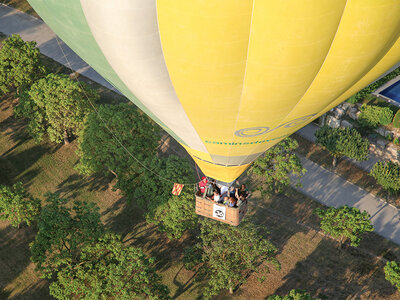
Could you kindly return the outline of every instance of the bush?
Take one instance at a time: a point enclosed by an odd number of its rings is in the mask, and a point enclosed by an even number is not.
[[[0,92],[7,93],[14,89],[18,92],[20,88],[28,87],[45,74],[45,69],[41,62],[39,49],[36,46],[36,42],[24,42],[19,35],[14,34],[3,42],[3,46],[0,51]]]
[[[379,87],[397,76],[400,75],[400,67],[397,68],[390,73],[378,80],[372,83],[363,89],[361,90],[351,97],[349,99],[353,97],[355,102],[353,103],[356,103],[362,100],[369,94],[373,92]]]
[[[398,137],[394,138],[393,142],[395,145],[399,145],[400,141],[399,143],[399,140]]]
[[[386,107],[382,107],[369,105],[363,105],[361,108],[361,113],[358,119],[359,123],[364,127],[372,128],[376,128],[380,125],[387,125],[391,123],[393,118],[393,112],[390,108]]]
[[[394,261],[388,261],[385,267],[384,266],[385,278],[387,280],[400,291],[400,264]]]
[[[29,226],[32,222],[36,220],[37,216],[39,215],[41,204],[39,199],[35,198],[29,193],[25,189],[20,181],[12,186],[6,186],[0,185],[0,220],[6,220],[10,222],[12,226],[19,227],[20,223],[25,222]]]
[[[349,103],[351,104],[355,104],[359,101],[356,96],[358,94],[356,94],[352,96],[345,101]]]
[[[400,128],[400,110],[398,110],[395,115],[393,121],[393,127],[398,128]]]
[[[331,128],[327,126],[323,126],[315,132],[316,139],[316,143],[322,146],[326,149],[335,157],[340,157],[344,155],[350,158],[360,161],[366,160],[368,156],[369,150],[369,143],[367,139],[362,138],[361,134],[355,129],[345,128]]]
[[[312,212],[321,218],[321,228],[325,233],[329,234],[333,237],[339,239],[341,246],[345,241],[349,241],[351,246],[358,247],[364,233],[373,231],[373,226],[370,220],[370,215],[365,211],[361,212],[358,208],[345,206],[336,208],[332,207],[325,209],[317,208]]]
[[[400,189],[400,166],[390,161],[383,162],[381,161],[375,164],[369,174],[376,179],[377,183],[383,187],[383,188],[391,193],[397,193]]]

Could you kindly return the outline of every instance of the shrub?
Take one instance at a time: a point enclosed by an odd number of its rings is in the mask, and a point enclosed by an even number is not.
[[[378,127],[380,125],[386,125],[390,124],[393,118],[393,113],[391,109],[387,107],[383,107],[368,105],[363,105],[361,108],[361,113],[358,119],[359,122],[363,127],[374,128]]]
[[[45,75],[45,69],[41,62],[39,49],[36,46],[36,42],[24,42],[19,35],[14,34],[3,42],[3,46],[0,51],[0,92],[7,93],[14,89],[18,92],[20,88],[28,87],[35,81]]]
[[[41,204],[39,199],[35,198],[29,193],[25,189],[20,181],[12,186],[6,186],[0,185],[0,220],[6,220],[10,222],[12,226],[19,227],[20,223],[26,222],[28,226],[36,219],[40,211]]]
[[[400,189],[400,166],[390,161],[383,162],[381,161],[375,164],[369,174],[376,179],[377,183],[381,185],[384,189],[392,193],[397,193]]]
[[[327,126],[324,126],[315,132],[316,139],[316,143],[322,146],[330,152],[333,156],[335,162],[335,158],[340,157],[344,155],[350,158],[360,161],[366,160],[369,152],[369,143],[367,139],[363,139],[360,134],[356,129],[344,128],[331,128]]]
[[[356,103],[362,100],[369,94],[376,90],[377,88],[399,75],[400,75],[400,67],[398,67],[398,68],[376,81],[372,83],[352,96],[354,99],[355,103]]]
[[[351,104],[355,104],[361,99],[357,99],[356,95],[358,94],[356,94],[352,96],[345,101]]]
[[[398,137],[395,137],[393,141],[393,142],[395,145],[399,145],[400,142],[399,141]]]
[[[395,115],[393,121],[393,127],[398,128],[400,128],[400,110],[398,110]]]
[[[400,264],[394,261],[388,261],[385,267],[384,266],[385,278],[387,280],[393,285],[400,291]]]
[[[331,207],[327,209],[316,208],[313,213],[321,218],[321,230],[335,238],[339,238],[341,246],[347,239],[350,243],[350,245],[355,247],[359,246],[361,240],[364,233],[373,231],[373,227],[370,220],[370,215],[365,211],[361,212],[358,208],[350,207],[346,205],[337,208]]]

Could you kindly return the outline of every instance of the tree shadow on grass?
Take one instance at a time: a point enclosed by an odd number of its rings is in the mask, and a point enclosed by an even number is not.
[[[30,256],[29,243],[35,238],[35,228],[24,225],[19,229],[7,225],[3,220],[0,224],[1,228],[0,233],[0,299],[12,298],[19,299],[51,299],[48,293],[48,284],[46,280],[41,280],[33,270],[33,265],[30,261]]]
[[[0,175],[0,181],[4,181],[6,184],[10,184],[14,183],[18,180],[24,183],[25,187],[29,186],[31,181],[42,171],[38,168],[34,168],[28,171],[26,171],[34,165],[42,156],[46,154],[49,148],[45,146],[41,145],[37,145],[20,152],[12,152],[5,155],[1,157],[0,162],[0,170],[5,172]]]
[[[285,283],[275,293],[282,295],[286,294],[292,289],[303,289],[308,291],[314,296],[323,299],[386,299],[390,296],[395,294],[396,290],[385,280],[383,269],[384,264],[371,256],[351,247],[344,250],[339,250],[337,242],[330,240],[321,240],[316,249],[305,259],[297,263],[295,267],[284,277]]]
[[[73,174],[69,176],[65,180],[58,184],[56,192],[62,194],[62,198],[73,199],[80,195],[83,190],[87,188],[90,192],[97,191],[106,191],[109,187],[114,178],[112,175],[106,177],[104,176],[99,176],[95,175],[91,176],[86,176],[78,174]]]

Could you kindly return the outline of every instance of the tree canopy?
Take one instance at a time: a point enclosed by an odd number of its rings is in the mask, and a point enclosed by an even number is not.
[[[40,199],[35,198],[29,193],[25,190],[21,182],[19,182],[11,186],[0,185],[0,220],[5,220],[9,221],[12,226],[17,227],[23,222],[26,222],[28,226],[35,220],[39,214],[41,205]]]
[[[115,186],[121,189],[128,198],[135,201],[141,208],[147,211],[147,219],[151,222],[158,207],[164,203],[170,198],[173,185],[173,182],[182,183],[190,183],[195,182],[194,172],[186,160],[176,156],[171,155],[166,158],[162,157],[154,156],[143,162],[147,168],[140,167],[137,174],[121,177]],[[185,191],[188,187],[184,187]],[[153,171],[151,173],[148,169]]]
[[[374,177],[378,184],[382,186],[386,190],[390,193],[397,194],[400,189],[400,165],[397,164],[391,161],[378,161],[373,167],[370,172],[370,176]]]
[[[45,74],[45,69],[41,62],[39,49],[36,46],[36,42],[26,42],[18,35],[13,34],[12,36],[3,41],[0,51],[0,92],[7,93],[14,89],[19,90],[22,88],[28,87]]]
[[[118,176],[123,176],[132,172],[136,174],[135,170],[139,168],[138,161],[131,157],[122,146],[118,143],[110,132],[114,133],[129,152],[134,154],[135,158],[142,161],[155,155],[156,148],[160,137],[158,127],[152,122],[133,105],[125,103],[115,105],[101,105],[97,108],[98,113],[92,112],[88,117],[81,135],[79,138],[79,148],[78,153],[80,160],[78,169],[81,173],[90,175],[96,172],[106,174],[111,171]]]
[[[204,297],[208,299],[217,294],[224,289],[229,289],[231,293],[236,286],[245,282],[249,274],[255,272],[263,274],[260,280],[265,280],[265,275],[269,270],[268,264],[272,264],[279,269],[279,263],[275,257],[277,253],[277,248],[260,233],[261,228],[252,223],[245,221],[238,227],[231,226],[226,224],[208,219],[201,219],[200,233],[198,237],[199,241],[194,247],[187,249],[185,257],[185,267],[189,269],[197,268],[197,275],[201,278],[207,277],[208,281],[203,293]]]
[[[153,258],[147,258],[142,249],[130,246],[125,246],[120,237],[114,234],[107,234],[97,240],[82,247],[75,264],[70,264],[65,266],[58,272],[56,280],[50,286],[50,295],[58,299],[124,299],[128,300],[133,299],[170,299],[168,287],[161,283],[161,277],[155,271]]]
[[[96,91],[89,87],[87,84],[78,82],[63,74],[48,74],[46,77],[39,80],[33,84],[29,90],[21,94],[18,105],[15,109],[15,115],[25,117],[28,121],[28,130],[37,141],[41,141],[45,133],[47,133],[51,141],[58,143],[63,142],[68,144],[70,138],[77,135],[83,127],[84,121],[86,117],[91,110],[88,97],[92,103],[96,102],[99,97]]]
[[[358,118],[358,121],[362,126],[370,128],[375,128],[379,126],[380,125],[388,125],[392,122],[393,116],[393,111],[388,107],[383,107],[372,105],[363,104],[361,107],[361,113]]]
[[[285,188],[289,186],[291,181],[291,175],[295,175],[300,178],[305,174],[306,170],[302,165],[300,160],[294,151],[298,146],[298,142],[290,138],[286,138],[275,146],[269,149],[253,163],[248,172],[261,176],[264,183],[257,188],[265,192],[281,192]]]
[[[385,275],[385,279],[387,280],[400,291],[400,264],[394,261],[388,261],[385,266],[384,269]]]
[[[351,246],[359,246],[362,237],[365,232],[370,232],[374,230],[370,220],[370,215],[365,211],[361,212],[358,208],[351,207],[351,208],[346,205],[337,208],[331,207],[325,210],[320,208],[315,209],[314,212],[317,216],[321,218],[321,229],[328,234],[335,238],[339,238],[341,244],[347,240],[349,240]]]
[[[195,201],[193,193],[186,192],[182,192],[180,196],[173,196],[169,197],[168,201],[164,202],[156,208],[152,222],[158,226],[161,232],[165,232],[170,239],[179,239],[182,235],[187,229],[191,229],[196,227],[198,220],[198,218],[195,212]]]
[[[315,132],[316,139],[316,143],[322,146],[330,152],[334,156],[334,160],[333,165],[335,165],[336,159],[337,157],[346,156],[353,159],[360,161],[366,160],[368,156],[369,152],[369,143],[367,139],[362,138],[361,134],[355,129],[345,128],[332,128],[327,126],[323,126]]]
[[[47,205],[42,208],[38,221],[38,232],[34,241],[30,244],[31,252],[31,259],[36,265],[37,269],[43,277],[51,278],[59,269],[67,265],[73,264],[77,261],[81,249],[88,243],[95,241],[103,234],[104,230],[98,211],[98,207],[91,203],[87,203],[75,201],[72,208],[68,207],[66,199],[62,199],[56,194],[47,193]]]

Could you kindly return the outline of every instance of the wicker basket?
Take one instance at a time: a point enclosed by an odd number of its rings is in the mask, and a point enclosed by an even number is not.
[[[213,201],[207,199],[196,195],[196,214],[209,218],[222,222],[235,226],[238,226],[245,215],[247,211],[247,201],[241,204],[241,206],[237,208],[233,207],[228,207],[221,204],[217,204]],[[213,216],[214,205],[221,206],[219,207],[224,207],[226,211],[225,215],[225,219],[218,218]]]

